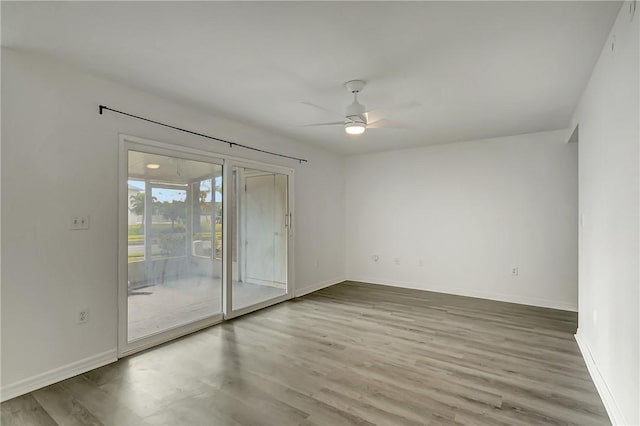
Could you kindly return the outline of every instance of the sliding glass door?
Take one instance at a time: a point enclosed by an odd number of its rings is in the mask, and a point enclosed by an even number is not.
[[[290,223],[291,219],[289,207],[289,175],[275,171],[235,165],[231,169],[232,188],[230,204],[232,208],[233,226],[231,233],[232,259],[231,268],[232,281],[230,290],[231,308],[227,316],[234,316],[288,297],[288,259]]]
[[[127,191],[126,198],[127,224],[126,233],[127,249],[126,278],[126,299],[124,305],[121,332],[126,335],[126,340],[121,338],[121,345],[128,350],[149,346],[192,329],[217,322],[222,319],[223,284],[222,265],[222,182],[223,166],[210,159],[205,160],[180,153],[142,147],[127,149]]]
[[[119,315],[119,354],[123,356],[214,324],[290,298],[293,268],[291,258],[293,240],[291,202],[293,170],[256,163],[246,163],[205,152],[129,137],[122,137],[120,154]]]

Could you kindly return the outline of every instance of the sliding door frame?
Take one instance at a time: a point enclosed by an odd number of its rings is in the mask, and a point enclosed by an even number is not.
[[[295,293],[294,264],[294,226],[295,218],[293,214],[294,198],[294,169],[231,156],[210,151],[202,150],[128,135],[119,134],[118,180],[118,253],[117,257],[118,279],[117,305],[118,309],[118,358],[123,357],[149,348],[216,324],[292,298]],[[223,235],[222,281],[222,312],[200,320],[179,326],[130,342],[128,340],[128,202],[127,196],[128,166],[128,153],[131,150],[154,154],[172,156],[190,160],[222,165]],[[232,240],[231,235],[232,223],[235,219],[227,216],[231,200],[231,171],[234,166],[252,168],[269,172],[287,175],[287,200],[289,216],[287,231],[287,287],[284,295],[236,310],[232,310]]]
[[[128,250],[127,183],[129,176],[128,151],[134,151],[220,165],[224,174],[224,160],[210,153],[200,152],[182,147],[121,135],[120,138],[118,194],[118,210],[119,214],[118,233],[118,356],[123,357],[198,330],[218,323],[223,320],[223,311],[201,319],[172,327],[132,341],[128,341]],[[161,187],[166,185],[151,185],[144,190],[149,194],[152,187]],[[224,288],[224,276],[220,285]],[[152,261],[145,256],[145,262]],[[144,252],[150,252],[146,246]]]
[[[226,273],[226,286],[224,318],[230,319],[291,299],[295,293],[294,281],[294,226],[294,216],[293,211],[294,201],[293,197],[294,191],[294,169],[238,159],[226,159],[224,170],[227,174],[227,182],[231,183],[232,171],[234,167],[240,167],[253,169],[271,174],[279,174],[287,176],[287,205],[286,209],[288,217],[286,228],[286,257],[287,261],[286,274],[286,289],[285,294],[251,305],[237,309],[233,309],[233,285],[232,281],[233,257],[233,238],[222,239],[227,241],[227,245],[223,244],[224,252],[230,254],[225,259],[223,269]],[[223,193],[223,217],[228,217],[225,209],[238,200],[231,200],[231,191],[229,190]],[[233,220],[223,220],[223,235],[232,236],[232,225],[241,226]],[[224,198],[225,193],[228,198]],[[242,268],[238,264],[238,269]]]

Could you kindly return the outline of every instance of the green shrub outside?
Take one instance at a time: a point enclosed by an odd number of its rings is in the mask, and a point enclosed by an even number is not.
[[[186,239],[185,228],[180,225],[171,227],[171,224],[152,224],[152,230],[156,237],[154,242],[158,244],[166,256],[184,256],[186,253]],[[135,225],[129,225],[128,244],[142,244],[145,242],[144,229],[140,223]],[[217,255],[221,254],[222,246],[222,224],[215,224],[215,238],[214,245]],[[201,226],[201,232],[194,234],[194,239],[210,239],[212,235],[209,224]],[[144,254],[129,254],[128,258],[129,262],[132,262],[144,260]]]

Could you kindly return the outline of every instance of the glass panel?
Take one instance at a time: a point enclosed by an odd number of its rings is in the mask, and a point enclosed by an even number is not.
[[[128,263],[144,261],[145,251],[144,229],[145,195],[145,182],[137,180],[128,180]]]
[[[129,212],[128,235],[128,342],[221,313],[222,309],[222,216],[222,166],[209,163],[134,151],[128,151],[128,188]]]
[[[157,187],[158,184],[151,183],[151,190],[153,210],[151,218],[150,240],[151,244],[151,259],[156,260],[186,256],[186,245],[187,243],[185,222],[187,218],[186,199],[187,198],[188,186],[184,186],[184,189],[180,188]]]
[[[235,225],[233,231],[233,245],[235,249],[233,255],[232,282],[232,305],[235,310],[274,298],[286,294],[287,282],[287,239],[286,218],[288,211],[287,188],[287,175],[239,167],[234,167],[233,176],[235,207],[231,213],[235,218]]]
[[[194,211],[192,255],[212,259],[222,260],[222,177],[220,176],[213,179],[207,179],[193,183],[193,188],[192,207]]]

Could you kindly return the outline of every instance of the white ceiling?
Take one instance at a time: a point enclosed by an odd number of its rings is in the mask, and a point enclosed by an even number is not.
[[[338,152],[351,154],[566,128],[621,3],[608,1],[530,2],[251,2],[2,2],[2,45],[44,53],[97,74],[183,103],[187,103]],[[385,116],[409,124],[409,129],[371,129],[359,137],[348,137],[340,127],[311,128],[299,126],[315,122],[337,121],[342,118],[302,104],[308,101],[341,113],[352,98],[341,84],[354,78],[369,81],[360,99],[369,109],[417,101],[422,105]]]

